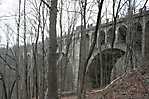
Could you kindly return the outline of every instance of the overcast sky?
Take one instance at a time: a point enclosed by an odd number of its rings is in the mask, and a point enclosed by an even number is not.
[[[0,33],[1,39],[0,46],[3,46],[3,44],[6,44],[6,32],[5,34],[6,30],[7,32],[5,24],[11,24],[12,28],[15,26],[13,26],[15,21],[14,18],[16,17],[12,17],[18,12],[16,12],[17,10],[17,6],[18,0],[0,0]]]

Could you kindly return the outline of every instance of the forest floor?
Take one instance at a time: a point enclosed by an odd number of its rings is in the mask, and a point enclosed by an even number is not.
[[[121,76],[115,80],[110,83],[112,84],[110,84],[105,88],[101,90],[90,90],[92,91],[88,93],[87,99],[103,99],[101,98],[108,99],[149,99],[149,64],[144,64],[146,65],[141,66],[134,70],[128,72]],[[66,97],[61,98],[63,99],[77,99],[77,97],[75,96],[68,96]]]
[[[77,96],[65,96],[67,97],[63,97],[60,99],[77,99]]]

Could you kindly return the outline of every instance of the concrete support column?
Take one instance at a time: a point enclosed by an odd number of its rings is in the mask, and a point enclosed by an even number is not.
[[[143,47],[143,51],[144,59],[145,61],[149,61],[149,21],[145,23],[144,37]]]

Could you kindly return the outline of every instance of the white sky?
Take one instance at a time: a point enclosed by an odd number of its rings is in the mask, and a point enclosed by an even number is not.
[[[11,25],[12,28],[15,27],[14,24],[15,20],[13,19],[16,17],[8,17],[6,16],[11,16],[15,15],[17,10],[17,6],[18,0],[1,0],[0,3],[1,1],[0,8],[0,33],[1,39],[0,46],[3,46],[3,44],[6,44],[6,32],[5,34],[6,30],[7,32],[5,24],[7,24]]]

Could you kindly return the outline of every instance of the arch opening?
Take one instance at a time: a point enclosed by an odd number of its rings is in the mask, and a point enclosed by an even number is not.
[[[105,44],[105,33],[102,29],[99,33],[99,38],[98,39],[99,45],[101,45]]]
[[[149,21],[145,24],[145,28],[144,41],[144,51],[143,49],[145,60],[148,60],[149,54]]]
[[[104,87],[110,83],[111,81],[111,75],[113,67],[119,58],[123,56],[125,52],[120,49],[114,48],[113,49],[109,48],[110,49],[107,49],[101,52],[101,54],[98,53],[94,58],[89,66],[88,71],[87,75],[88,74],[87,78],[88,76],[88,82],[91,88],[99,88]],[[100,60],[100,54],[102,58]],[[101,80],[101,74],[103,75]],[[102,80],[102,84],[101,86],[101,82]],[[102,72],[101,70],[102,68]]]
[[[110,28],[107,33],[107,37],[106,42],[111,45],[114,38],[114,28]]]
[[[133,35],[132,33],[133,45],[134,49],[137,50],[141,51],[142,49],[142,33],[143,35],[142,31],[142,27],[140,23],[138,22],[137,22],[133,24],[133,29],[132,27],[133,31],[132,29],[133,33],[132,31]]]
[[[123,25],[118,28],[118,32],[117,36],[118,36],[117,40],[119,40],[116,42],[121,43],[126,43],[126,39],[127,27],[124,25]]]

